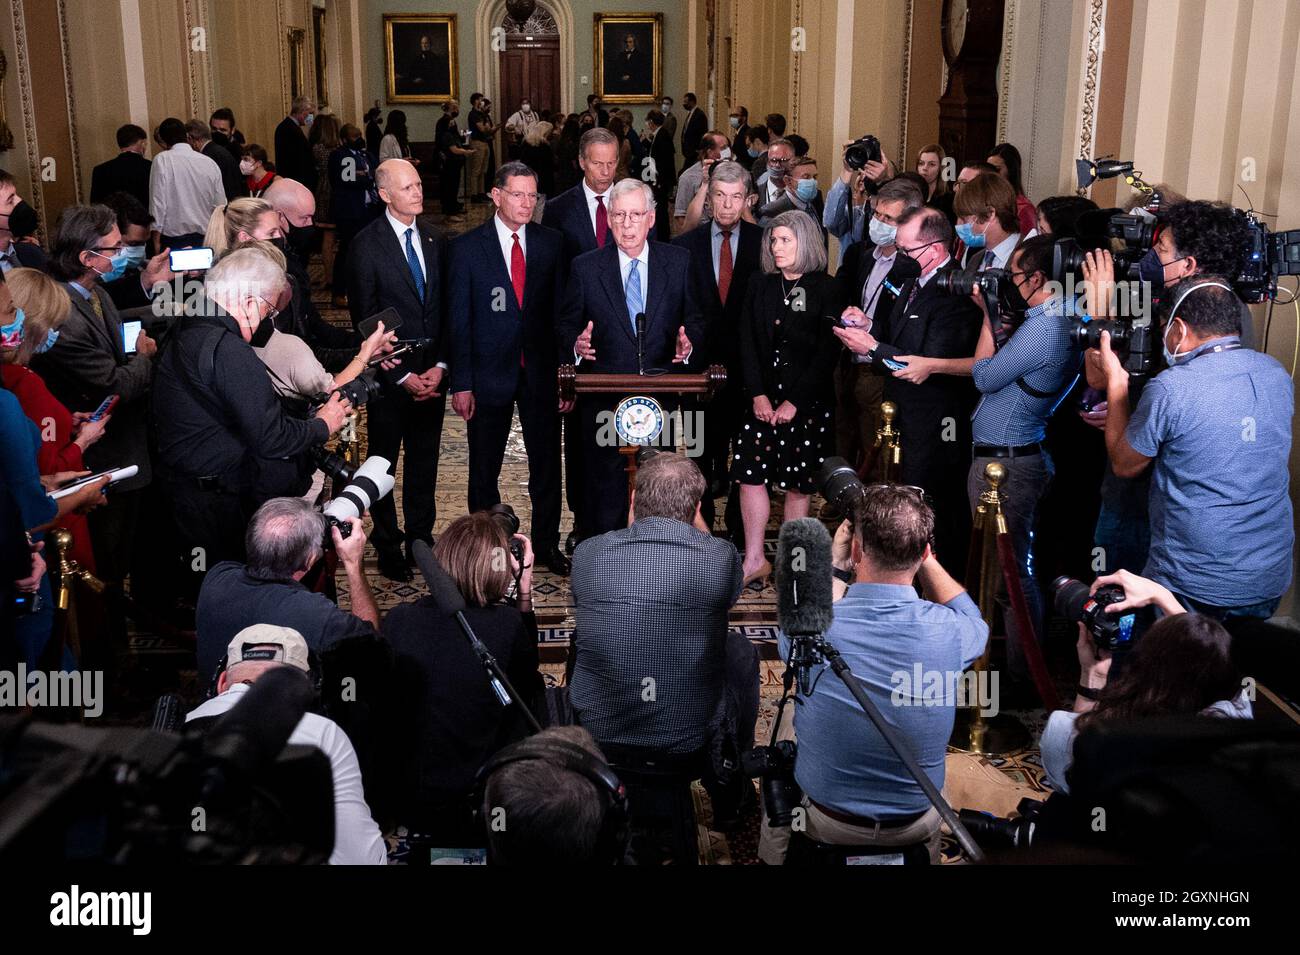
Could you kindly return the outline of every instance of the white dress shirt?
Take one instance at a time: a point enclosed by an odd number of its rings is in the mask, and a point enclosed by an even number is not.
[[[994,255],[994,261],[988,266],[983,265],[988,249],[977,249],[971,251],[975,261],[969,263],[972,268],[982,271],[986,267],[1004,269],[1008,268],[1010,259],[1021,238],[1018,232],[1008,236],[997,245],[992,248]]]
[[[220,169],[214,160],[193,150],[186,142],[181,142],[155,157],[150,174],[150,212],[154,219],[154,228],[166,237],[205,232],[214,209],[226,203]]]
[[[395,232],[404,257],[406,249],[406,233],[408,229],[412,230],[411,242],[420,265],[422,275],[427,283],[427,267],[424,259],[422,247],[422,239],[417,222],[413,219],[410,225],[405,224],[392,215],[391,209],[386,209],[385,214],[390,226]]]
[[[494,214],[493,219],[506,267],[507,274],[511,274],[511,264],[514,241],[513,236],[518,235],[520,247],[526,262],[527,257],[525,228],[521,227],[517,232],[513,232],[501,218],[499,214]]]
[[[317,747],[329,758],[333,780],[333,797],[335,816],[335,842],[329,861],[330,865],[385,865],[387,861],[386,844],[365,800],[358,758],[346,734],[332,720],[313,713],[306,713],[290,735],[289,744]],[[221,716],[234,707],[248,690],[250,685],[237,682],[215,698],[206,701],[187,715],[186,720]]]

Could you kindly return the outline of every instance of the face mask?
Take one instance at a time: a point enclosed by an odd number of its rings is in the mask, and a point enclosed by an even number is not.
[[[34,354],[43,354],[49,351],[54,345],[58,339],[60,334],[60,329],[54,329],[49,331],[45,340],[41,345],[34,350]]]
[[[1151,248],[1139,259],[1138,264],[1139,280],[1150,283],[1153,296],[1164,286],[1164,268],[1155,249]]]
[[[868,228],[870,240],[877,246],[889,246],[894,244],[897,236],[897,228],[881,221],[873,216],[869,221]]]
[[[109,271],[101,273],[91,265],[92,270],[96,272],[104,283],[108,283],[120,278],[126,269],[130,258],[127,249],[123,249],[111,257],[106,256],[99,252],[92,253],[98,257],[106,259],[111,263]]]
[[[812,200],[818,193],[818,184],[816,179],[801,179],[796,184],[796,194],[800,200],[807,202]]]
[[[14,237],[21,238],[32,235],[38,227],[38,220],[34,209],[25,200],[20,200],[9,213],[7,228]]]
[[[253,161],[246,159],[241,161],[239,167],[241,174],[248,176],[253,173],[254,165]]]
[[[531,107],[529,103],[524,103],[521,107],[521,113],[527,114],[531,112]]]
[[[0,347],[7,349],[15,349],[20,346],[22,338],[22,330],[25,319],[25,314],[21,308],[17,308],[14,321],[0,328]]]
[[[303,125],[307,126],[311,126],[314,121],[314,114],[309,113],[305,118]]]
[[[212,141],[220,145],[224,146],[228,145],[230,141],[228,136],[224,133],[218,130],[212,130],[211,135]]]
[[[722,161],[730,161],[733,157],[732,151],[729,147],[725,147],[721,150],[720,159]]]
[[[1162,351],[1166,364],[1171,367],[1175,365],[1183,355],[1180,352],[1182,340],[1175,350],[1171,351],[1168,346],[1168,333],[1173,326],[1173,321],[1170,321],[1166,328],[1162,338]],[[1186,336],[1185,334],[1182,341],[1185,341]]]
[[[289,248],[299,257],[301,261],[306,262],[310,253],[310,249],[316,230],[315,225],[303,227],[290,226],[287,241]]]
[[[729,117],[729,123],[730,127],[734,129],[738,129],[740,125],[740,117]]]
[[[267,240],[283,254],[287,254],[288,250],[285,236],[281,235]]]
[[[1000,289],[999,303],[1003,311],[1009,313],[1023,313],[1029,308],[1028,303],[1018,285],[1013,280],[1008,280]]]
[[[759,151],[751,147],[746,150],[751,158],[756,158],[760,155]]]
[[[968,248],[976,249],[985,247],[985,234],[978,234],[973,231],[973,225],[969,223],[959,223],[956,227],[956,234]]]
[[[146,258],[146,247],[142,244],[126,246],[124,252],[127,256],[127,268],[138,267],[143,264]]]

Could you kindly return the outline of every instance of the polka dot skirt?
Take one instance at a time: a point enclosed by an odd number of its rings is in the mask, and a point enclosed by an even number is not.
[[[731,479],[741,484],[761,485],[808,494],[818,491],[817,476],[825,459],[834,454],[834,432],[832,411],[819,405],[798,409],[793,419],[787,424],[774,426],[760,421],[753,416],[751,403],[733,443]],[[778,394],[769,397],[774,409],[784,401],[778,384]],[[775,357],[779,362],[779,351]]]

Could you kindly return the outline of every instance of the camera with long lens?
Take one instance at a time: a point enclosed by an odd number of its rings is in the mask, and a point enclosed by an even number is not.
[[[951,271],[938,273],[934,280],[935,288],[942,293],[960,296],[969,296],[978,289],[984,302],[991,320],[997,320],[1003,311],[1010,311],[1010,304],[1004,299],[1012,285],[1011,274],[1009,270],[997,268],[991,268],[981,271]]]
[[[761,779],[763,802],[770,826],[774,828],[791,825],[794,810],[802,801],[802,790],[794,778],[796,755],[796,742],[792,740],[782,740],[768,746],[756,746],[741,754],[741,768],[747,777]]]
[[[1052,586],[1054,605],[1057,613],[1071,621],[1082,622],[1098,648],[1112,652],[1129,646],[1132,640],[1136,614],[1132,612],[1117,614],[1107,612],[1106,608],[1125,599],[1125,593],[1122,587],[1113,584],[1100,587],[1095,594],[1089,594],[1089,586],[1076,579],[1062,575],[1054,580]]]
[[[391,492],[394,486],[394,476],[389,473],[390,462],[383,457],[371,456],[351,473],[345,487],[321,509],[327,521],[325,540],[327,547],[332,541],[329,528],[337,527],[341,536],[345,538],[351,534],[351,518],[359,518],[377,502]]]
[[[881,144],[876,136],[867,134],[849,144],[845,149],[844,158],[845,165],[854,170],[861,170],[870,162],[882,162]]]
[[[833,456],[826,459],[821,469],[818,482],[823,496],[839,513],[853,519],[860,508],[865,496],[865,486],[858,476],[855,469],[843,457]]]
[[[1037,833],[1044,803],[1040,800],[1025,798],[1020,801],[1017,807],[1018,816],[1011,818],[1002,818],[983,811],[963,809],[957,815],[976,841],[985,847],[997,847],[1022,849],[1031,846]]]
[[[321,392],[311,397],[310,405],[313,410],[329,402],[331,394],[336,393],[349,402],[355,410],[381,394],[382,386],[375,371],[367,371],[348,382],[335,388],[332,392]]]
[[[1068,334],[1072,344],[1081,349],[1100,348],[1102,332],[1109,332],[1111,348],[1121,360],[1124,369],[1133,377],[1147,377],[1152,369],[1153,340],[1152,329],[1149,321],[1139,324],[1129,320],[1089,320],[1072,319]]]
[[[1159,222],[1150,216],[1137,213],[1126,214],[1114,209],[1086,213],[1079,218],[1077,226],[1079,238],[1064,238],[1056,241],[1053,250],[1053,261],[1050,279],[1063,285],[1071,274],[1077,279],[1082,278],[1084,258],[1087,252],[1102,249],[1110,251],[1114,264],[1115,279],[1135,284],[1141,280],[1139,262],[1153,248]]]
[[[521,568],[524,562],[524,544],[513,536],[519,532],[521,524],[514,510],[509,504],[499,503],[488,508],[487,513],[505,532],[508,538],[510,551]]]

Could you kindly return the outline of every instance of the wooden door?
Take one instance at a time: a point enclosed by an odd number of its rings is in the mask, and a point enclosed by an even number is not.
[[[524,98],[528,97],[535,112],[558,109],[560,105],[559,41],[557,36],[525,38],[521,36],[507,36],[507,48],[500,53],[500,97],[496,112],[502,119],[507,118],[515,112]]]

